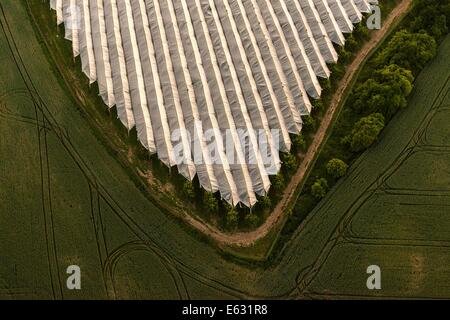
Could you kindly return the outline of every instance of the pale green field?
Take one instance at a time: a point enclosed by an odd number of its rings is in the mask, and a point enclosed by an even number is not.
[[[442,45],[439,56],[420,76],[408,108],[395,117],[383,134],[381,142],[364,154],[352,168],[347,178],[339,183],[303,224],[272,265],[265,268],[239,265],[223,258],[210,244],[201,241],[178,222],[155,207],[133,182],[128,173],[96,136],[51,66],[37,39],[22,1],[7,0],[1,2],[4,14],[0,12],[0,224],[0,299],[37,298],[113,298],[183,299],[194,298],[282,298],[405,297],[450,298],[450,140],[449,136],[450,104],[450,36]],[[366,289],[366,266],[377,263],[382,269],[382,291],[373,292]],[[82,291],[66,290],[66,267],[72,264],[80,265],[82,272]]]

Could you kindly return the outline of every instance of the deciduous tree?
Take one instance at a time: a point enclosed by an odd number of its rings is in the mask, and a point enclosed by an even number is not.
[[[346,174],[348,169],[348,165],[343,161],[339,159],[336,158],[329,161],[326,166],[327,174],[336,179],[338,179],[342,177]]]
[[[405,30],[401,30],[396,33],[385,48],[380,52],[374,61],[381,67],[391,64],[395,64],[403,68],[410,70],[415,74],[418,74],[429,61],[436,55],[437,49],[437,45],[435,39],[431,36],[425,33],[411,33]]]
[[[352,132],[351,144],[351,148],[354,152],[358,152],[362,151],[366,149],[376,141],[385,124],[385,120],[383,115],[379,113],[375,113],[363,118],[362,118],[356,123]]]

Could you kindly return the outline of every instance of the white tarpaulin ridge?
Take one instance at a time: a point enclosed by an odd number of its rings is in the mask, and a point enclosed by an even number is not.
[[[129,131],[135,127],[141,144],[169,167],[176,166],[183,176],[191,180],[197,175],[202,187],[211,192],[220,192],[222,198],[233,205],[254,206],[258,195],[266,195],[270,187],[269,175],[277,174],[281,166],[279,151],[288,152],[291,146],[290,134],[299,134],[302,128],[302,117],[311,114],[311,100],[321,96],[320,78],[328,78],[331,73],[326,63],[334,63],[339,59],[333,44],[344,45],[344,34],[353,31],[353,24],[362,21],[362,13],[370,11],[369,0],[50,0],[50,7],[56,11],[58,24],[65,24],[65,38],[72,41],[73,56],[80,56],[83,71],[91,82],[98,81],[99,94],[109,108],[116,107],[119,119]]]

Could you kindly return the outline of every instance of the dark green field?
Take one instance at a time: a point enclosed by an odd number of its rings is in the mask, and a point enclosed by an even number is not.
[[[443,42],[438,57],[418,78],[408,107],[395,117],[384,132],[380,143],[370,149],[351,167],[348,176],[337,185],[305,221],[272,265],[264,268],[240,265],[223,258],[212,245],[200,240],[172,217],[160,211],[136,185],[130,176],[97,136],[54,71],[36,36],[22,0],[6,0],[1,3],[0,22],[0,299],[105,298],[191,299],[200,298],[330,298],[363,297],[450,298],[450,79],[450,36]],[[373,264],[380,265],[382,272],[382,290],[374,292],[366,288],[366,267]],[[82,288],[79,292],[66,289],[66,268],[74,263],[82,269]]]

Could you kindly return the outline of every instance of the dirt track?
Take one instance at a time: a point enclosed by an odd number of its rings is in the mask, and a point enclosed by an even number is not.
[[[331,100],[330,105],[312,142],[301,164],[285,190],[283,197],[262,226],[252,232],[228,234],[222,232],[216,228],[202,221],[200,221],[190,216],[186,216],[187,222],[197,229],[220,243],[227,244],[245,246],[249,246],[266,235],[276,224],[282,220],[287,207],[295,193],[297,186],[301,183],[314,161],[316,155],[325,139],[327,131],[331,124],[345,94],[347,89],[351,84],[353,79],[357,74],[366,59],[370,54],[384,38],[395,24],[403,17],[410,7],[412,0],[403,0],[390,14],[384,21],[381,30],[371,33],[371,38],[358,53],[352,63],[347,67],[346,72],[343,78],[340,82]]]

